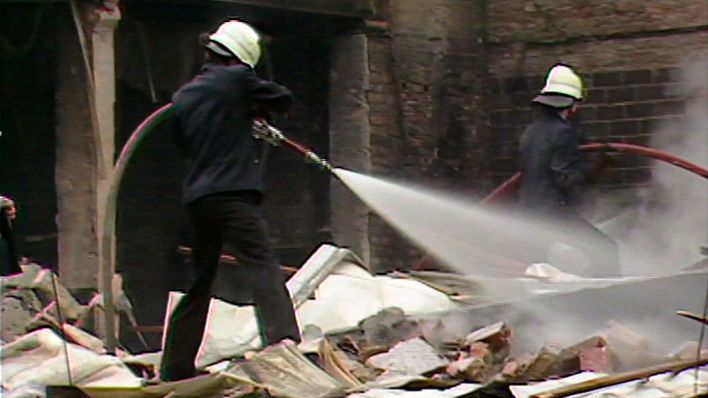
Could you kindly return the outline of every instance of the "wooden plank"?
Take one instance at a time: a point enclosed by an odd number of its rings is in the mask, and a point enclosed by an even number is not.
[[[365,18],[375,14],[375,8],[372,0],[214,0],[212,1],[223,3],[231,3],[289,10],[313,13]]]

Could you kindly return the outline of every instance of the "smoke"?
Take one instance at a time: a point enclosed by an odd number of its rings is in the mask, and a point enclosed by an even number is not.
[[[708,182],[693,174],[662,162],[656,162],[653,175],[652,188],[640,193],[640,204],[617,220],[611,229],[620,247],[624,274],[658,275],[677,272],[701,259],[700,247],[708,244]],[[686,114],[677,120],[660,124],[653,133],[651,145],[705,167],[708,163],[708,59],[704,57],[686,62],[680,70],[679,85],[668,94],[686,100]]]

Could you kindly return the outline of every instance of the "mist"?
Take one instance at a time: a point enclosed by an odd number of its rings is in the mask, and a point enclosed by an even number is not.
[[[686,171],[662,162],[655,162],[651,186],[638,192],[639,202],[621,216],[602,227],[618,241],[623,273],[634,275],[664,275],[678,272],[683,268],[701,260],[700,247],[708,245],[708,181]],[[708,61],[705,57],[685,62],[678,78],[680,83],[672,94],[686,101],[686,114],[674,122],[665,122],[659,125],[653,133],[650,145],[678,156],[704,167],[708,165]]]

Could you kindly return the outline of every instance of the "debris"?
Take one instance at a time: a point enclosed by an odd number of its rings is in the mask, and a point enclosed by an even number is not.
[[[225,370],[224,374],[237,380],[246,382],[265,389],[273,395],[294,398],[314,398],[330,396],[344,391],[344,385],[316,366],[301,354],[292,341],[286,340],[280,343],[266,348],[247,361],[237,362]]]
[[[493,324],[476,330],[469,334],[465,339],[467,344],[471,344],[480,341],[484,341],[495,336],[500,335],[508,329],[508,328],[504,322],[498,322]]]
[[[511,330],[504,322],[498,322],[496,323],[479,329],[471,333],[465,338],[466,344],[470,345],[478,342],[482,342],[487,344],[496,357],[502,360],[508,356],[510,347],[510,340],[512,335]]]
[[[614,368],[612,360],[612,355],[607,342],[603,337],[595,336],[569,347],[565,348],[560,354],[563,359],[567,361],[577,357],[579,371],[588,371],[600,373],[609,373],[613,372]]]
[[[670,372],[673,374],[677,374],[693,368],[708,365],[708,359],[700,359],[702,360],[679,361],[650,367],[618,374],[599,377],[589,377],[585,380],[576,380],[572,383],[563,383],[566,385],[552,389],[540,389],[532,395],[529,396],[532,398],[562,398],[581,393],[598,390],[602,388],[612,386],[637,380],[642,380],[658,374]],[[704,373],[703,384],[708,380]],[[680,395],[667,395],[670,396],[682,396]],[[602,393],[608,393],[606,390]],[[692,389],[692,385],[688,386]]]
[[[293,297],[300,326],[315,325],[324,333],[355,329],[360,322],[382,310],[393,307],[399,308],[407,315],[419,315],[455,309],[461,306],[439,291],[411,279],[400,279],[387,276],[373,276],[358,262],[350,251],[324,244],[286,284]],[[260,349],[262,345],[252,306],[236,306],[217,299],[212,299],[208,316],[210,320],[204,335],[205,342],[196,359],[197,367],[205,367],[225,359],[236,357],[249,350]],[[171,314],[182,294],[171,291],[166,314]],[[307,299],[316,287],[315,299]],[[317,287],[312,281],[323,279]],[[326,270],[330,272],[327,277]]]
[[[38,313],[42,311],[42,303],[34,292],[30,290],[16,289],[15,290],[3,291],[0,323],[1,327],[0,337],[3,341],[10,342],[27,333],[30,329],[29,327]]]
[[[36,264],[22,265],[23,273],[0,278],[0,287],[2,291],[6,291],[11,288],[31,290],[35,289],[47,297],[54,297],[52,282],[52,274],[51,270],[45,269]],[[65,320],[74,321],[82,319],[88,311],[88,307],[80,304],[76,300],[65,287],[59,284],[57,288],[58,294],[58,301],[61,305],[61,310]]]
[[[386,374],[409,375],[423,375],[447,366],[449,363],[448,359],[443,358],[427,343],[420,338],[416,338],[396,344],[389,352],[373,356],[367,361],[367,365],[371,366],[375,368],[385,370]]]
[[[324,334],[320,328],[315,325],[310,324],[305,326],[301,332],[301,340],[302,340],[298,346],[299,350],[304,353],[318,353],[321,344],[324,338]]]
[[[105,346],[101,340],[77,327],[65,323],[62,327],[63,334],[74,343],[90,350],[98,354],[106,354],[107,351]]]
[[[450,398],[467,397],[469,393],[473,392],[480,387],[480,385],[467,383],[468,384],[461,384],[444,390],[436,389],[426,389],[417,391],[382,389],[372,389],[368,391],[349,395],[348,398]]]
[[[293,301],[297,306],[307,300],[324,279],[336,269],[345,264],[350,264],[359,266],[363,266],[364,262],[355,255],[352,251],[334,246],[325,244],[319,247],[293,276],[288,280],[287,285],[292,297]]]
[[[202,368],[214,364],[223,360],[236,357],[248,351],[260,349],[262,345],[258,330],[258,326],[253,306],[236,306],[216,299],[212,299],[209,307],[208,316],[209,321],[205,330],[203,340],[207,344],[203,344],[195,360],[198,368]],[[169,317],[184,293],[170,292],[167,305],[166,317],[164,325],[168,324]],[[163,332],[163,340],[165,335]]]
[[[375,345],[390,347],[401,341],[410,339],[419,335],[416,322],[410,320],[400,308],[393,307],[391,308],[386,308],[360,322],[360,326],[368,343]]]
[[[644,336],[627,326],[616,321],[608,322],[609,327],[605,332],[605,337],[611,349],[614,360],[615,370],[625,370],[634,369],[651,364],[656,364],[664,361],[661,355],[653,351],[649,342]]]
[[[350,388],[362,387],[362,378],[373,380],[377,374],[372,372],[368,375],[362,377],[361,373],[362,369],[366,369],[363,365],[354,361],[347,357],[345,353],[340,350],[326,339],[321,342],[320,351],[320,358],[323,368],[327,372],[344,385]],[[359,377],[355,373],[360,373]]]
[[[484,383],[490,377],[492,370],[493,355],[486,343],[478,342],[471,344],[468,355],[462,355],[454,362],[448,365],[447,372],[451,377],[459,377],[468,381],[474,381]]]
[[[560,350],[553,346],[548,345],[543,347],[523,369],[521,374],[518,379],[526,382],[544,380],[552,376],[556,376],[561,361]]]
[[[133,375],[131,371],[116,357],[107,355],[100,355],[90,350],[70,343],[66,343],[53,331],[49,329],[40,329],[24,336],[11,343],[4,345],[0,350],[3,372],[3,387],[10,392],[27,384],[54,385],[69,385],[69,376],[67,362],[71,370],[71,378],[76,385],[93,387],[108,386],[140,387],[142,383],[141,379]]]
[[[595,380],[600,378],[604,375],[588,372],[584,372],[561,379],[541,382],[536,384],[511,386],[509,388],[515,398],[531,398],[536,394],[553,390],[558,388],[572,385],[576,385],[579,383]]]
[[[3,339],[11,342],[0,349],[3,374],[2,396],[14,398],[45,397],[44,387],[61,388],[69,383],[69,368],[73,383],[90,398],[107,397],[153,398],[159,396],[244,398],[266,392],[275,397],[293,398],[343,396],[352,398],[425,397],[437,398],[528,397],[556,397],[551,390],[564,386],[589,388],[586,398],[609,392],[620,397],[658,397],[691,396],[695,372],[679,367],[669,369],[680,373],[675,378],[668,374],[649,376],[649,382],[626,379],[631,373],[611,374],[615,371],[666,362],[668,358],[686,360],[675,364],[693,364],[699,347],[691,341],[669,356],[658,355],[649,339],[627,325],[612,321],[604,332],[564,348],[546,344],[534,355],[519,355],[530,349],[523,326],[526,319],[518,313],[512,317],[500,310],[504,304],[465,308],[448,294],[471,293],[466,277],[456,276],[445,282],[457,287],[452,289],[399,274],[372,276],[348,250],[323,245],[308,262],[308,268],[293,277],[289,286],[304,301],[297,311],[304,338],[300,345],[287,341],[262,349],[253,308],[212,300],[209,311],[210,324],[197,361],[201,368],[209,364],[208,374],[173,383],[160,383],[154,380],[161,358],[160,353],[106,355],[102,341],[79,327],[74,317],[61,326],[55,315],[57,301],[41,290],[42,281],[52,274],[35,267],[27,267],[26,273],[3,279]],[[610,286],[614,283],[596,284],[587,279],[551,283],[547,277],[492,282],[502,287],[525,286],[526,292],[555,291],[555,287]],[[571,293],[591,298],[621,289],[641,289],[645,280],[633,285],[628,283],[596,292]],[[691,275],[656,279],[671,287]],[[699,371],[699,386],[708,387],[708,367]],[[559,296],[539,297],[551,309]],[[180,293],[171,293],[168,314],[180,298]],[[91,306],[83,306],[70,297],[77,306],[74,312],[83,315]],[[61,288],[59,301],[65,309],[61,297],[69,292]],[[437,311],[461,310],[445,315]],[[489,289],[491,278],[481,283]],[[539,272],[551,271],[545,267],[537,267]],[[100,305],[100,295],[92,300]],[[435,281],[447,280],[437,275]],[[317,353],[318,357],[302,354]]]

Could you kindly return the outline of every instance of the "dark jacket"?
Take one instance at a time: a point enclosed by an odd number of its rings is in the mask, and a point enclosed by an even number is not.
[[[207,195],[223,192],[254,191],[260,196],[263,189],[262,174],[257,143],[252,134],[252,122],[255,108],[266,109],[278,112],[287,111],[292,103],[292,95],[286,88],[269,81],[261,80],[251,68],[242,65],[226,66],[206,64],[199,75],[179,89],[173,96],[175,114],[177,142],[187,159],[188,166],[183,188],[184,202],[189,203]]]
[[[580,136],[577,130],[572,127],[569,122],[560,117],[556,112],[548,111],[526,129],[521,138],[520,147],[520,166],[522,174],[522,182],[519,201],[522,208],[551,211],[560,209],[571,204],[571,195],[575,189],[589,181],[590,166],[578,148],[580,141]]]

